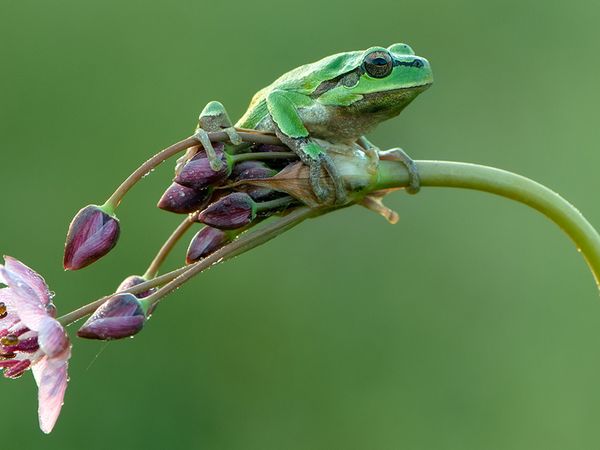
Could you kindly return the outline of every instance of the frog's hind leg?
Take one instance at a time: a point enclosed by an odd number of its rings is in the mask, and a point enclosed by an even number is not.
[[[208,103],[200,114],[195,136],[205,150],[210,163],[211,168],[216,171],[221,169],[223,163],[216,153],[208,135],[209,132],[224,131],[228,136],[230,142],[234,145],[242,144],[242,140],[233,126],[224,106],[219,101],[213,101]],[[183,167],[194,155],[197,151],[199,147],[191,147],[186,154],[177,160],[176,173],[179,173]]]

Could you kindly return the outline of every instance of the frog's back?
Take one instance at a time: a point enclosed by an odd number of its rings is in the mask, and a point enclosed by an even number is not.
[[[332,79],[341,74],[347,73],[360,65],[362,61],[364,51],[356,51],[332,55],[315,62],[298,67],[284,74],[268,86],[262,89],[255,94],[246,112],[236,125],[243,128],[257,128],[268,115],[266,99],[271,92],[277,89],[291,91],[307,95],[311,95],[321,83]]]

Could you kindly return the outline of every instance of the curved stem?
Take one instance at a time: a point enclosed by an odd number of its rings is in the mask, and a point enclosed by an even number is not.
[[[257,212],[269,211],[274,210],[285,207],[295,201],[297,201],[293,197],[289,196],[285,196],[271,200],[258,203],[256,203],[256,208]]]
[[[145,282],[134,286],[126,290],[120,291],[122,293],[138,294],[168,283],[182,274],[190,268],[189,266],[183,266],[183,267],[164,274]],[[81,307],[62,316],[57,319],[63,326],[69,325],[91,314],[105,302],[115,294],[111,294],[93,301]]]
[[[201,145],[195,136],[191,136],[164,149],[145,162],[126,179],[109,198],[103,206],[104,210],[111,213],[118,207],[121,201],[128,191],[139,181],[159,165],[167,159],[188,148]],[[273,135],[264,133],[243,131],[239,133],[240,137],[246,142],[266,144],[280,144],[281,142]],[[229,136],[224,132],[211,132],[207,134],[212,142],[223,142],[229,140]]]
[[[536,209],[558,225],[573,241],[584,257],[595,279],[598,287],[600,278],[600,235],[576,208],[552,190],[528,178],[496,168],[466,163],[438,161],[416,161],[423,187],[450,187],[477,190],[491,193],[515,200]],[[211,266],[251,249],[266,242],[310,217],[324,214],[339,208],[319,209],[311,209],[307,207],[299,207],[280,219],[269,224],[262,228],[244,235],[202,260],[192,265],[183,267],[124,291],[134,294],[144,292],[153,287],[163,287],[143,300],[154,304],[197,274]],[[380,161],[376,182],[371,182],[356,201],[360,200],[370,193],[387,189],[406,187],[409,182],[409,175],[405,165],[396,161]],[[59,321],[66,325],[90,314],[111,296],[106,296],[61,317]],[[340,172],[342,177],[349,183],[358,180],[370,180],[370,176],[346,164]]]
[[[514,200],[536,209],[555,223],[570,237],[583,256],[595,279],[597,285],[600,289],[600,236],[594,228],[576,208],[554,191],[528,178],[496,168],[466,163],[439,161],[416,161],[420,176],[422,186],[463,188],[488,192]],[[405,186],[408,182],[408,172],[402,164],[390,161],[381,161],[377,187],[381,189]]]
[[[191,227],[195,223],[198,213],[194,213],[194,214],[187,216],[177,228],[173,232],[165,242],[151,263],[142,278],[149,280],[156,277],[162,264],[179,241]]]
[[[300,223],[309,217],[321,214],[319,211],[305,207],[300,207],[281,218],[257,230],[243,235],[231,243],[194,264],[186,271],[172,281],[165,285],[155,292],[141,301],[147,302],[149,306],[149,310],[168,294],[172,292],[197,274],[218,263],[241,254],[264,243],[265,243]]]
[[[233,163],[237,163],[250,160],[255,161],[274,160],[279,159],[298,159],[298,157],[295,153],[291,152],[251,152],[247,153],[243,153],[232,155]]]

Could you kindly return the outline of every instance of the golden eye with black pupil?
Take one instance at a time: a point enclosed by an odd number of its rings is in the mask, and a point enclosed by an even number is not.
[[[371,77],[376,78],[383,78],[387,76],[392,72],[393,66],[393,62],[391,57],[388,52],[382,51],[375,51],[368,54],[365,58],[363,64],[365,70]]]

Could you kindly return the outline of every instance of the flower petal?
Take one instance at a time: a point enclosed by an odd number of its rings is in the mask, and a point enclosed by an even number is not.
[[[57,358],[70,349],[70,344],[69,339],[63,327],[56,319],[46,316],[40,323],[38,341],[40,348],[44,354],[51,358]]]
[[[39,331],[42,321],[47,318],[50,317],[44,306],[30,299],[20,297],[16,303],[14,308],[21,322],[29,329],[35,331]]]
[[[18,292],[19,292],[18,288],[10,285],[12,280],[17,280],[28,286],[35,294],[39,302],[46,305],[51,301],[51,294],[47,285],[42,276],[18,260],[9,256],[4,256],[5,262],[4,268],[12,276],[6,277],[7,284]]]
[[[9,288],[0,289],[1,296],[5,302],[18,316],[21,321],[29,328],[33,330],[38,330],[40,321],[49,314],[47,311],[51,296],[45,283],[42,278],[29,268],[13,258],[5,257],[7,263],[4,267],[0,265],[0,271]]]
[[[0,302],[4,303],[6,305],[7,309],[10,309],[18,298],[14,291],[9,288],[1,288],[0,291]]]
[[[61,410],[68,381],[67,368],[68,370],[68,363],[66,359],[51,359],[44,357],[38,363],[34,365],[32,369],[38,388],[38,412],[40,428],[44,433],[49,434],[52,430],[59,416]]]

